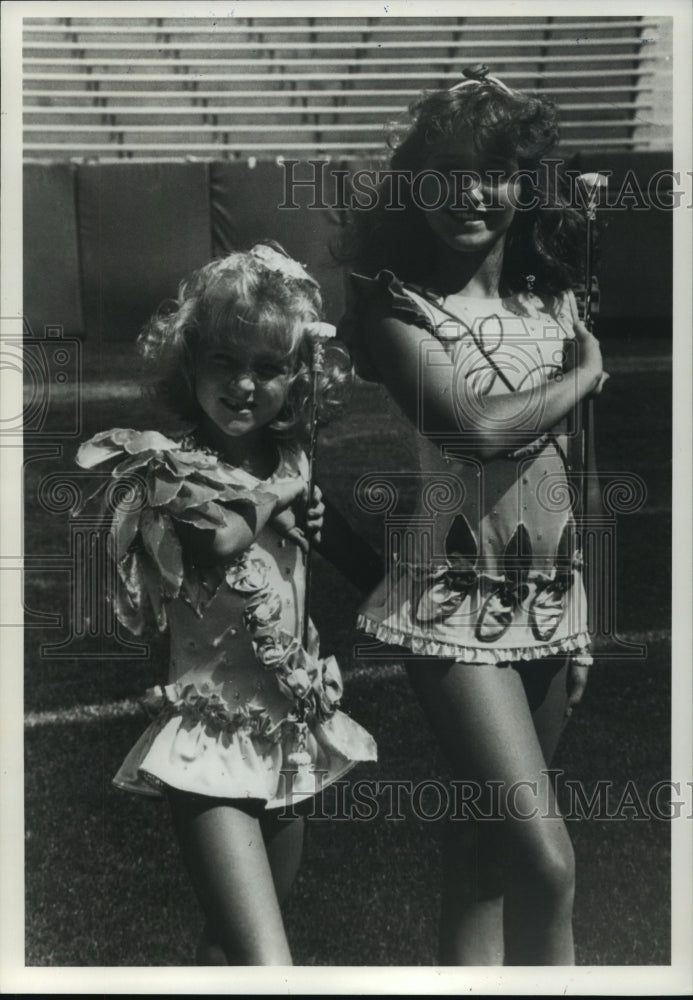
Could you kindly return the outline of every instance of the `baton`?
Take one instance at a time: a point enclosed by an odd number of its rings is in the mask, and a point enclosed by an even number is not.
[[[584,267],[585,279],[585,291],[582,321],[591,332],[593,325],[593,293],[592,286],[594,266],[593,258],[594,240],[594,223],[596,219],[596,212],[602,191],[606,191],[608,180],[606,175],[598,173],[580,174],[576,179],[585,194],[586,234]],[[588,398],[581,401],[582,421],[580,451],[582,478],[582,515],[584,520],[588,510],[590,489],[588,469],[594,465],[594,398]]]
[[[309,416],[309,440],[307,457],[308,461],[308,504],[311,504],[315,483],[315,466],[317,450],[319,407],[319,381],[324,368],[325,343],[336,335],[335,327],[326,323],[317,323],[312,326],[310,337],[311,343],[311,386]],[[305,583],[302,630],[302,645],[308,651],[311,579],[312,575],[312,539],[308,536],[305,557]]]

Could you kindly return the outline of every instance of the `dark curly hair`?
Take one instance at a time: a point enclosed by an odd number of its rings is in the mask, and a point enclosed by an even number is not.
[[[268,428],[278,438],[300,436],[306,429],[311,381],[311,340],[308,332],[310,325],[322,320],[322,299],[318,283],[273,240],[256,243],[249,251],[239,251],[208,263],[180,283],[177,300],[162,307],[147,323],[138,337],[138,348],[145,362],[145,383],[147,391],[183,421],[196,424],[202,413],[196,394],[196,372],[200,351],[219,344],[228,345],[237,340],[247,340],[249,334],[261,338],[265,346],[290,363],[293,373],[286,404]],[[339,409],[352,375],[351,361],[345,349],[336,346],[327,350],[319,385],[319,412],[322,423]]]
[[[436,237],[426,223],[425,214],[413,201],[409,179],[415,177],[423,168],[432,146],[444,139],[470,135],[477,153],[490,160],[517,161],[518,167],[536,176],[520,178],[521,204],[536,202],[536,207],[518,210],[507,233],[500,284],[502,295],[526,289],[528,276],[533,275],[534,291],[554,295],[564,291],[581,280],[584,222],[581,212],[569,202],[569,186],[558,170],[544,170],[541,165],[558,141],[557,111],[551,102],[541,97],[508,90],[486,80],[454,89],[426,93],[409,108],[414,122],[395,128],[390,140],[390,168],[408,172],[400,188],[405,211],[388,210],[386,198],[379,197],[373,209],[354,209],[345,228],[337,256],[368,276],[386,266],[402,280],[429,284],[434,282]]]

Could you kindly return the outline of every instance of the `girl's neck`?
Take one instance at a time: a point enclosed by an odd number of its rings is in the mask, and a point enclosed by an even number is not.
[[[203,417],[198,424],[195,434],[198,440],[212,449],[228,464],[243,469],[259,479],[268,479],[276,470],[279,458],[277,447],[265,427],[260,428],[237,437],[224,434],[209,418]]]
[[[482,254],[470,253],[460,253],[445,245],[439,247],[435,271],[435,289],[446,297],[454,295],[482,298],[497,298],[500,294],[500,282],[505,241],[503,237],[488,251]]]

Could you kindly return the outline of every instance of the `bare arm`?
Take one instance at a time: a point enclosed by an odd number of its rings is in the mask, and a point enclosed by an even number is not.
[[[266,491],[267,500],[254,505],[251,509],[241,508],[228,510],[224,526],[208,530],[178,522],[178,531],[184,546],[189,547],[199,562],[212,562],[222,559],[230,559],[247,549],[268,523],[281,512],[286,510],[296,501],[305,496],[306,486],[302,479],[296,478],[272,483],[271,490]]]
[[[602,382],[602,363],[598,342],[578,320],[575,324],[576,342],[578,354],[577,364],[561,378],[531,389],[486,396],[478,399],[460,393],[467,389],[452,360],[441,354],[439,341],[427,332],[390,316],[384,306],[375,308],[367,318],[363,341],[388,390],[409,419],[418,427],[421,422],[420,410],[422,403],[426,416],[426,432],[434,441],[439,436],[450,442],[450,435],[484,461],[531,441],[556,425],[575,405],[578,400],[600,390]],[[435,365],[427,361],[427,353],[435,347]]]

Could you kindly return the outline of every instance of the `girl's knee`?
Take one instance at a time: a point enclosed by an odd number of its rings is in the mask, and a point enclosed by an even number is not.
[[[541,883],[547,893],[556,898],[572,900],[575,888],[575,863],[574,854],[571,844],[563,844],[560,849],[549,849],[543,854],[537,867],[537,873]]]
[[[552,829],[550,834],[541,832],[539,837],[534,838],[513,855],[514,862],[509,874],[512,881],[521,882],[534,893],[558,901],[568,903],[572,902],[575,888],[575,861],[574,850],[564,827],[559,835]]]
[[[575,888],[575,863],[573,847],[566,838],[561,844],[550,843],[542,845],[542,848],[530,862],[528,869],[542,895],[558,901],[572,902]]]

